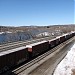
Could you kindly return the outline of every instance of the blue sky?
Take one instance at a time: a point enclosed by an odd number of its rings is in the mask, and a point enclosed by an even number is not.
[[[25,25],[23,26],[32,25],[40,25],[38,26],[42,25],[46,26],[45,25],[62,24],[73,24],[75,23],[74,19],[75,21],[74,12],[75,11],[74,8],[75,6],[74,5],[75,1],[73,0],[0,0],[0,25],[15,26],[21,26]]]

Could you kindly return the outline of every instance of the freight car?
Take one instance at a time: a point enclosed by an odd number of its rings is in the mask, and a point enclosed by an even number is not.
[[[43,41],[39,42],[33,44],[27,45],[25,46],[29,48],[28,49],[30,56],[29,55],[30,58],[34,56],[36,56],[48,50],[49,48],[49,42],[47,41]]]
[[[75,36],[75,31],[71,31],[70,35],[71,33],[71,37]]]
[[[71,33],[67,33],[66,36],[66,40],[69,39],[74,36],[72,32]]]
[[[66,40],[70,39],[70,35],[69,34],[70,33],[66,34],[65,39],[66,37]]]
[[[64,42],[65,40],[65,35],[61,35],[63,36],[60,36],[60,43]]]
[[[28,52],[28,48],[24,47],[20,47],[18,48],[6,51],[0,53],[0,73],[1,73],[16,65],[17,65],[24,61],[28,60],[29,57]]]
[[[75,35],[75,32],[70,32],[72,33],[67,33],[57,37],[51,40],[47,40],[49,41],[49,47],[50,49],[63,42],[69,39]]]
[[[50,49],[54,47],[59,44],[60,40],[59,36],[58,38],[55,38],[51,40],[47,40],[49,41],[49,47]]]
[[[71,32],[73,36],[75,36],[75,32],[73,31]]]

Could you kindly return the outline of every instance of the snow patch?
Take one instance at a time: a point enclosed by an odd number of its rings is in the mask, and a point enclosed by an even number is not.
[[[75,69],[75,44],[74,44],[70,51],[69,51],[64,59],[60,62],[55,70],[54,75],[74,75]]]

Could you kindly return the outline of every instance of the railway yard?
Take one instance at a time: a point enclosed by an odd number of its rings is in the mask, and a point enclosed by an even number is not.
[[[52,39],[48,37],[39,39],[26,42],[27,41],[23,41],[12,43],[1,45],[0,46],[0,62],[1,60],[0,65],[0,74],[5,75],[52,75],[58,63],[63,59],[66,54],[67,54],[68,50],[70,50],[71,46],[75,43],[75,32],[70,32],[72,33],[68,33],[58,37]],[[4,63],[2,62],[7,60],[7,63],[5,61]]]
[[[0,75],[75,75],[75,11],[74,9],[75,7],[74,2],[75,4],[75,0],[0,0]]]
[[[55,37],[47,37],[45,38],[37,39],[30,41],[22,41],[10,43],[5,44],[1,45],[0,46],[0,52],[12,49],[24,46],[26,46],[26,45],[34,43],[45,40],[49,40]]]

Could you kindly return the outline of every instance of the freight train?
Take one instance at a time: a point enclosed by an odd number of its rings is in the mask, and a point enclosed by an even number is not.
[[[49,50],[52,50],[50,49],[56,46],[69,39],[74,36],[75,36],[75,32],[69,32],[71,33],[64,34],[61,36],[59,36],[51,40],[46,40],[35,43],[21,47],[10,50],[5,51],[1,52],[0,53],[0,73],[2,73],[17,65],[21,64],[21,63],[26,61],[30,59],[43,53]]]

